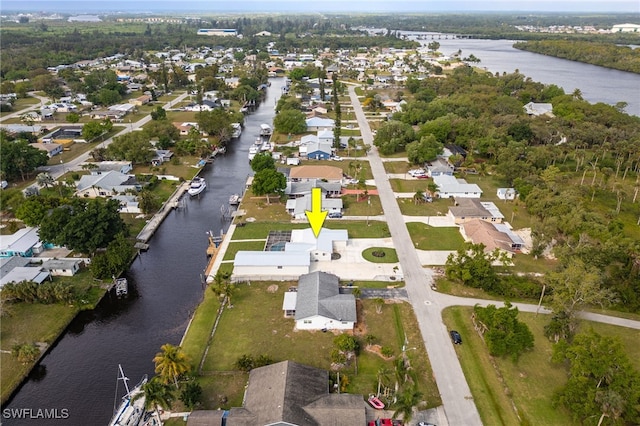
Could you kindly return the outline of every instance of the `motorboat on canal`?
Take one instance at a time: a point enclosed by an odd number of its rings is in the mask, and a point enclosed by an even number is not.
[[[265,123],[264,123],[260,125],[260,135],[263,136],[271,136],[272,134],[272,130],[271,126]]]
[[[125,376],[121,364],[118,365],[119,372],[118,381],[122,380],[125,387],[126,393],[122,398],[120,404],[109,423],[109,426],[138,426],[144,418],[146,413],[144,392],[142,388],[147,381],[147,375],[144,375],[141,380],[131,391],[127,383],[129,379]],[[117,397],[117,385],[116,387],[116,399]]]
[[[206,182],[204,178],[199,177],[195,177],[192,181],[189,187],[188,192],[189,195],[194,196],[199,194],[203,192],[206,188]]]
[[[230,196],[229,203],[232,206],[236,206],[240,204],[241,198],[239,194],[234,194]]]
[[[249,152],[248,155],[249,161],[253,160],[253,159],[260,149],[260,146],[254,144],[249,148]]]

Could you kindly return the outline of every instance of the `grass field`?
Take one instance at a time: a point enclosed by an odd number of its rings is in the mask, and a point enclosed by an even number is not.
[[[331,229],[347,229],[350,238],[388,238],[390,234],[386,223],[371,221],[368,226],[365,221],[326,221],[324,227]],[[253,223],[247,223],[242,227],[237,227],[233,236],[233,240],[254,239],[266,239],[270,230],[280,230],[303,229],[308,228],[310,224],[304,223],[290,223],[268,222],[257,222]]]
[[[406,173],[414,167],[409,162],[405,161],[384,161],[383,164],[385,171],[389,173],[399,174],[400,173]]]
[[[463,247],[464,241],[457,227],[432,227],[420,222],[408,222],[407,228],[417,249],[424,250],[456,250]]]
[[[361,196],[359,200],[357,195],[343,195],[342,197],[344,210],[344,214],[348,216],[365,216],[380,215],[384,214],[381,204],[380,199],[377,195],[370,195],[366,198]]]
[[[75,305],[29,303],[5,304],[2,309],[6,311],[0,323],[0,349],[10,352],[14,345],[39,342],[50,346],[80,310],[85,308],[90,309],[94,307],[105,292],[100,286],[100,282],[94,280],[88,270],[82,270],[73,277],[56,277],[55,282],[72,285],[78,298],[83,303]],[[0,371],[0,389],[2,402],[6,401],[12,391],[30,371],[33,365],[29,364],[23,365],[11,354],[2,352],[0,360],[2,364]]]
[[[451,200],[445,199],[434,199],[432,203],[422,202],[416,203],[413,198],[398,198],[397,201],[403,215],[414,216],[445,216],[448,212],[448,207],[452,205]]]
[[[434,182],[430,179],[418,179],[414,180],[394,179],[390,179],[389,181],[394,192],[414,193],[419,190],[423,192],[428,192],[428,184]]]
[[[551,400],[552,392],[566,382],[566,373],[563,367],[550,362],[552,343],[543,336],[543,328],[549,321],[549,316],[524,313],[519,313],[519,319],[527,323],[535,338],[535,347],[533,351],[523,354],[516,364],[509,359],[495,358],[489,357],[486,347],[474,330],[470,318],[472,308],[452,307],[443,312],[444,321],[450,329],[454,328],[461,333],[464,343],[456,347],[464,371],[470,386],[484,424],[499,425],[523,424],[530,425],[577,425],[564,407],[552,407]],[[637,370],[640,366],[640,352],[637,343],[640,339],[640,331],[585,321],[580,324],[581,331],[592,328],[600,334],[620,337],[628,355]],[[514,405],[520,418],[513,409]]]
[[[222,260],[234,260],[235,256],[238,251],[261,251],[264,249],[266,241],[247,241],[243,242],[231,242],[228,247]]]
[[[215,395],[224,393],[230,401],[225,407],[241,404],[243,387],[230,386],[229,382],[240,378],[234,370],[234,364],[238,357],[244,354],[255,356],[267,355],[277,362],[286,359],[325,369],[331,367],[330,355],[335,334],[294,330],[294,320],[282,317],[282,301],[284,293],[293,282],[262,282],[239,286],[233,297],[233,308],[224,311],[204,363],[204,381],[211,380],[211,387],[204,386],[207,409],[220,407]],[[390,347],[396,356],[401,355],[401,346],[406,332],[408,343],[417,350],[406,353],[419,380],[419,389],[423,394],[425,405],[430,407],[439,405],[440,401],[412,310],[408,304],[384,304],[381,315],[376,313],[373,301],[361,301],[358,335],[373,334],[378,344]],[[393,372],[392,362],[366,350],[362,350],[358,356],[357,373],[353,364],[342,372],[349,378],[349,393],[368,394],[376,389],[376,373],[382,366]],[[266,291],[270,285],[278,285],[275,292]],[[189,335],[184,344],[186,348],[191,346]],[[389,323],[398,323],[401,327],[389,327]],[[204,332],[194,330],[202,339]],[[215,303],[208,303],[211,312]],[[224,377],[226,381],[220,384],[220,380]]]

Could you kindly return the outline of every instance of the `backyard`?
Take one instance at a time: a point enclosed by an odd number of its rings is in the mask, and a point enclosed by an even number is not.
[[[433,227],[420,222],[408,222],[407,227],[408,231],[416,248],[420,250],[457,250],[464,246],[464,241],[457,227]]]
[[[335,335],[318,331],[295,331],[293,319],[284,318],[282,308],[283,294],[294,282],[254,282],[250,285],[237,286],[232,298],[233,307],[223,312],[214,337],[204,360],[201,380],[205,396],[205,408],[211,409],[241,405],[246,374],[235,370],[234,364],[241,355],[261,356],[266,355],[274,361],[290,360],[325,369],[331,369],[331,352]],[[406,353],[418,379],[418,388],[426,402],[425,406],[432,407],[440,405],[439,396],[411,307],[406,304],[387,303],[381,306],[381,313],[377,313],[375,301],[358,301],[359,317],[356,334],[362,347],[357,360],[357,374],[355,363],[341,370],[349,382],[347,392],[365,395],[376,392],[378,371],[387,370],[387,385],[393,389],[393,359],[401,355],[406,333],[406,341],[411,348]],[[203,352],[197,348],[196,341],[202,342],[207,340],[206,328],[213,323],[213,313],[217,309],[218,301],[208,293],[205,302],[209,308],[204,310],[204,303],[199,309],[183,344],[187,352],[192,356],[195,366]],[[393,357],[387,359],[367,349],[364,342],[365,333],[375,336],[374,343],[391,349]],[[224,394],[228,402],[221,405],[220,394]]]

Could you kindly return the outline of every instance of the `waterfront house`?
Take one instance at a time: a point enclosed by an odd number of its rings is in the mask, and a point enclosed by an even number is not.
[[[242,407],[231,408],[226,418],[225,426],[261,426],[265,425],[310,426],[349,426],[366,424],[366,406],[363,395],[330,393],[328,371],[290,361],[284,361],[251,370],[246,388]]]
[[[285,297],[282,309],[295,317],[296,329],[303,330],[352,330],[357,319],[355,298],[353,294],[340,294],[339,278],[335,275],[319,271],[300,276],[298,283],[297,290],[285,293]]]
[[[293,219],[302,220],[306,218],[306,214],[305,211],[311,211],[312,207],[311,205],[312,199],[311,192],[300,197],[287,200],[285,207],[288,213],[292,215]],[[342,213],[343,203],[341,198],[327,198],[325,193],[322,193],[321,198],[321,210],[331,213]]]
[[[129,192],[137,192],[141,190],[141,186],[133,175],[122,174],[116,171],[110,171],[97,175],[82,175],[76,187],[76,195],[80,197],[89,197],[91,198],[112,196]]]
[[[160,149],[156,149],[155,152],[155,157],[151,160],[151,164],[154,166],[158,166],[165,162],[167,162],[171,160],[173,156],[173,152],[169,150]]]
[[[24,267],[15,267],[8,273],[0,278],[0,288],[9,283],[19,283],[23,281],[31,282],[35,282],[36,284],[40,284],[51,277],[50,273],[39,267],[31,267],[28,266]]]
[[[341,168],[333,166],[323,165],[304,165],[304,166],[291,167],[289,174],[289,179],[293,181],[302,182],[319,179],[328,182],[338,183],[342,181],[343,173]]]
[[[334,120],[332,119],[317,117],[313,117],[306,120],[307,132],[315,132],[323,130],[331,130],[334,128],[335,124]]]
[[[296,182],[289,180],[287,182],[286,187],[284,192],[290,199],[302,197],[312,192],[312,188],[319,187],[328,198],[341,196],[342,185],[339,183],[331,183],[316,179],[312,179],[304,182]]]
[[[309,272],[310,260],[309,254],[304,252],[288,253],[277,251],[237,251],[234,261],[233,281],[241,281],[253,279],[266,280],[289,280],[296,279],[301,275]]]
[[[49,272],[53,276],[73,276],[79,271],[81,266],[83,262],[78,259],[68,259],[50,259],[43,262],[42,267],[43,270]]]

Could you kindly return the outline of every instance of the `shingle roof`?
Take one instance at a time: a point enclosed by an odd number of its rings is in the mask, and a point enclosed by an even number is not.
[[[316,316],[321,316],[341,321],[356,321],[356,310],[355,299],[352,294],[339,294],[339,278],[333,274],[317,271],[312,273],[300,276],[298,286],[295,320],[299,320]]]
[[[323,165],[308,165],[304,166],[299,166],[291,168],[289,177],[292,179],[313,179],[342,180],[343,171],[339,167]]]
[[[251,371],[245,397],[244,408],[231,408],[226,420],[226,426],[255,426],[279,424],[286,424],[304,426],[349,426],[366,424],[366,408],[362,395],[338,394],[329,394],[329,377],[327,371],[289,361],[274,364],[254,369]]]

